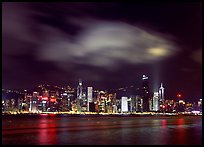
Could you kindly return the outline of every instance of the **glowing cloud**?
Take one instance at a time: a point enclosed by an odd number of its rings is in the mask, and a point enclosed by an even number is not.
[[[148,48],[148,53],[149,53],[154,56],[159,56],[157,57],[162,56],[168,56],[169,53],[167,49],[163,48],[150,48],[149,50]]]
[[[93,21],[88,25],[84,23],[84,30],[77,36],[75,36],[75,42],[72,42],[67,39],[60,37],[64,35],[58,36],[53,36],[56,38],[51,42],[49,41],[42,46],[40,50],[40,60],[60,61],[68,61],[74,63],[96,66],[103,67],[110,67],[114,66],[116,67],[120,65],[119,61],[123,61],[127,63],[137,64],[140,63],[151,63],[162,59],[174,54],[177,50],[173,43],[165,39],[164,36],[161,36],[155,33],[150,33],[145,30],[138,28],[138,27],[121,22],[111,22],[97,21]]]

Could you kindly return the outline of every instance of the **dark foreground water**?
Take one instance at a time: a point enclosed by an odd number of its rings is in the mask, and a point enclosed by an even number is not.
[[[2,144],[35,144],[39,145],[46,144],[57,144],[64,145],[62,144],[87,145],[113,145],[111,144],[125,145],[129,144],[134,145],[150,145],[183,144],[188,144],[192,145],[197,144],[202,144],[202,116],[187,116],[157,117],[109,117],[105,116],[97,117],[87,117],[83,116],[79,117],[71,117],[67,115],[24,115],[22,116],[16,115],[12,116],[2,116]]]

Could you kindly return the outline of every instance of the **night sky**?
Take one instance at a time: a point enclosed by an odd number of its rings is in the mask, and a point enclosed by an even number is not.
[[[3,35],[2,61],[3,65],[2,70],[2,88],[9,89],[28,89],[44,83],[62,86],[70,85],[76,88],[79,78],[81,78],[84,86],[92,86],[96,88],[109,90],[132,85],[140,88],[142,80],[142,75],[145,74],[149,77],[150,87],[150,91],[156,91],[162,82],[165,89],[166,98],[174,98],[179,91],[186,100],[195,100],[202,97],[202,78],[201,74],[202,66],[201,15],[202,9],[201,2],[171,3],[87,3],[24,3],[4,2],[2,5],[2,29]]]

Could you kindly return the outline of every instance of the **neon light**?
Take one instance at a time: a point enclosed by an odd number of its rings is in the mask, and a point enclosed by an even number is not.
[[[42,97],[42,100],[48,100],[48,97]]]
[[[180,98],[181,98],[181,94],[177,94],[177,97]]]
[[[51,100],[50,98],[50,102],[56,102],[56,98],[52,98]]]
[[[46,101],[42,101],[42,103],[46,103]]]
[[[194,114],[200,113],[200,111],[192,111],[192,113],[196,113]]]

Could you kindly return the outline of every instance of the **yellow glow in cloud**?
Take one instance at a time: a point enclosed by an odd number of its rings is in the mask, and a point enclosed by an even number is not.
[[[168,55],[168,50],[164,48],[150,48],[149,50],[148,48],[148,53],[155,56],[164,56]]]

